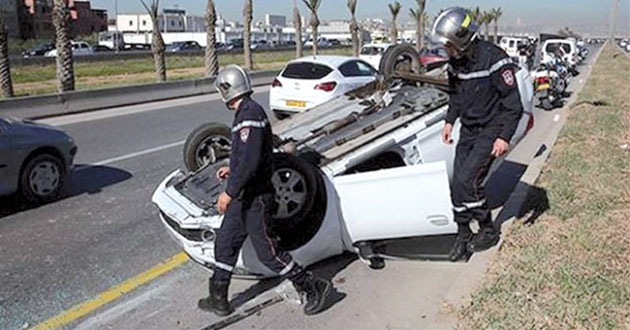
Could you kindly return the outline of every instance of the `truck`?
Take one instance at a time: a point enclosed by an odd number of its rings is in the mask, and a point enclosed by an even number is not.
[[[421,74],[418,54],[409,45],[399,45],[388,50],[384,56],[381,74],[378,80],[309,110],[273,124],[274,140],[274,171],[271,179],[276,191],[275,212],[267,228],[277,239],[279,248],[289,252],[296,261],[305,266],[348,251],[358,254],[359,258],[373,268],[380,268],[386,259],[447,259],[443,246],[451,247],[458,229],[453,220],[449,181],[452,176],[455,147],[441,143],[441,132],[448,107],[448,83]],[[216,170],[229,162],[231,131],[229,127],[216,123],[207,123],[194,130],[189,136],[184,147],[185,169],[174,170],[159,184],[152,197],[160,220],[171,237],[194,261],[211,270],[215,268],[214,242],[224,217],[215,210],[216,199],[227,183],[216,178]],[[277,276],[259,261],[249,239],[244,244],[233,272],[236,277],[257,279]],[[520,71],[516,75],[526,108],[511,143],[517,144],[533,126],[533,87],[527,74]],[[457,140],[460,123],[456,122],[453,138]]]

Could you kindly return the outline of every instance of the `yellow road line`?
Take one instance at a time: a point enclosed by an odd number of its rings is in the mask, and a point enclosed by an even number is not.
[[[127,280],[101,293],[94,298],[79,304],[35,326],[30,330],[47,330],[59,328],[77,320],[82,317],[134,290],[138,287],[149,282],[158,277],[176,268],[189,260],[188,256],[183,251],[173,256],[145,272]]]

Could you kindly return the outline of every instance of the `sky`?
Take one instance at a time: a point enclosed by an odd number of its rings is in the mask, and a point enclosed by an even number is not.
[[[507,1],[487,0],[427,0],[427,10],[432,18],[439,9],[451,6],[473,7],[478,6],[482,9],[501,7],[504,13],[500,23],[515,26],[519,23],[525,25],[578,26],[594,26],[598,25],[607,26],[614,0],[511,0]],[[254,0],[254,20],[262,20],[265,13],[285,15],[289,21],[292,16],[293,0]],[[370,17],[388,19],[390,15],[386,5],[394,0],[358,0],[357,16],[361,19]],[[115,2],[118,1],[118,13],[138,13],[144,10],[139,0],[91,0],[92,7],[109,9],[110,17],[113,17]],[[320,20],[348,19],[349,15],[346,6],[346,0],[323,0],[320,9]],[[241,21],[244,0],[215,0],[218,13],[222,15],[229,20]],[[189,14],[203,16],[206,4],[206,0],[160,0],[160,6],[171,8],[175,6],[186,9]],[[630,29],[630,0],[620,0],[618,24],[624,29]],[[408,10],[415,7],[415,0],[399,0],[403,7],[402,21],[409,20]],[[304,17],[307,11],[301,0],[297,0]],[[153,0],[144,0],[148,2]]]

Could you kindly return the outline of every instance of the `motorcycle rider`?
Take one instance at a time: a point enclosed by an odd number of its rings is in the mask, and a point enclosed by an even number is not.
[[[470,253],[487,249],[499,242],[500,233],[493,223],[489,207],[486,200],[483,184],[493,160],[505,154],[509,148],[509,142],[515,131],[523,111],[515,75],[516,67],[505,53],[498,47],[491,43],[478,38],[478,25],[464,8],[453,7],[442,12],[436,20],[432,29],[432,35],[435,41],[443,45],[449,54],[449,81],[451,89],[449,108],[442,134],[442,141],[447,144],[452,144],[452,129],[456,119],[460,118],[461,126],[460,137],[457,145],[451,189],[451,195],[455,220],[458,226],[458,236],[449,256],[451,261],[457,261],[468,257]],[[474,237],[469,224],[473,219],[479,222],[480,230]]]
[[[250,78],[243,69],[235,65],[230,65],[220,71],[215,80],[215,86],[229,109],[235,112],[232,130],[232,147],[229,166],[222,167],[217,172],[217,177],[222,180],[227,179],[227,188],[218,198],[216,206],[218,211],[226,215],[218,232],[215,243],[215,257],[216,265],[213,276],[209,280],[209,297],[199,301],[198,308],[213,312],[220,316],[227,316],[233,311],[227,299],[229,285],[233,268],[237,261],[240,250],[246,238],[250,238],[258,257],[267,267],[292,281],[298,292],[307,297],[303,312],[308,315],[316,314],[323,309],[326,296],[331,287],[331,283],[308,272],[295,262],[287,252],[279,249],[275,238],[268,230],[273,211],[274,189],[271,181],[272,171],[272,131],[263,108],[249,97],[253,93]]]

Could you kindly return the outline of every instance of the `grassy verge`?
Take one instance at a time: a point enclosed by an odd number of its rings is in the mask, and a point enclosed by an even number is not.
[[[460,319],[460,328],[473,329],[630,329],[630,150],[627,146],[630,142],[630,60],[609,44],[603,51],[576,105],[570,109],[568,120],[537,183],[538,188],[547,193],[550,209],[531,226],[517,220],[504,234],[505,241],[482,286],[473,296],[471,305],[465,308]]]
[[[153,59],[149,57],[143,59],[139,59],[85,63],[75,63],[75,72],[78,90],[92,89],[106,87],[120,86],[151,82],[155,81]],[[13,68],[12,75],[15,90],[17,95],[33,95],[56,92],[56,67],[52,65],[30,65],[26,66]],[[167,58],[168,80],[184,79],[204,76],[204,61],[203,56],[177,56]],[[282,68],[286,62],[295,58],[295,51],[288,51],[284,52],[266,52],[254,53],[255,70],[277,69]],[[244,61],[242,54],[227,54],[219,56],[220,65],[235,64],[243,65]],[[322,50],[321,55],[351,55],[351,49]]]

